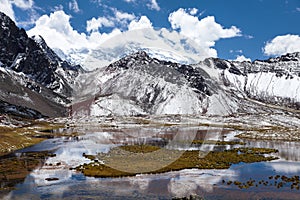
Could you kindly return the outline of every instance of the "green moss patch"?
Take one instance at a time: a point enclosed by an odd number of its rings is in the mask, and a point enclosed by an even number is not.
[[[148,153],[156,151],[160,149],[161,149],[161,148],[157,146],[145,145],[131,145],[129,146],[124,146],[118,147],[121,149],[129,152],[138,153]]]
[[[143,173],[163,173],[167,172],[193,168],[204,169],[228,169],[232,164],[236,164],[242,162],[249,163],[276,160],[277,158],[273,156],[268,156],[265,154],[275,153],[278,151],[274,149],[258,148],[237,148],[220,152],[216,152],[212,151],[206,154],[204,152],[194,151],[188,151],[170,150],[148,145],[135,145],[131,146],[124,146],[111,149],[109,153],[92,156],[85,155],[86,157],[91,158],[94,162],[76,167],[76,169],[87,176],[100,177],[113,177],[134,176]],[[99,162],[98,160],[102,160],[105,164]]]
[[[245,145],[245,143],[240,141],[223,141],[217,140],[219,141],[209,140],[195,140],[191,143],[194,144],[207,144],[222,145]]]

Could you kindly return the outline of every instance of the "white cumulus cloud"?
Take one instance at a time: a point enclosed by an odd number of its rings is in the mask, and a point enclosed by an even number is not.
[[[118,25],[123,27],[128,25],[130,21],[134,20],[137,17],[133,14],[131,14],[117,10],[118,9],[113,9],[114,15],[114,16],[99,17],[97,18],[93,17],[92,19],[87,21],[87,26],[86,28],[87,32],[94,31],[98,31],[99,28],[106,27],[115,27]]]
[[[116,9],[112,9],[114,15],[104,17],[102,16],[88,20],[86,28],[87,33],[75,30],[70,23],[71,16],[67,14],[62,10],[53,11],[51,14],[42,16],[35,22],[35,26],[27,32],[29,36],[38,35],[42,36],[50,47],[54,49],[59,49],[66,55],[83,50],[92,50],[98,47],[110,38],[111,38],[119,34],[138,29],[150,29],[154,30],[152,23],[147,16],[136,17],[135,15],[123,12]],[[215,21],[214,17],[208,17],[201,19],[190,14],[188,9],[188,11],[179,8],[179,10],[170,14],[169,19],[173,29],[171,32],[162,28],[161,33],[164,38],[169,38],[165,41],[175,41],[173,37],[179,34],[189,38],[182,41],[180,40],[177,46],[175,44],[174,48],[178,48],[182,45],[188,46],[188,44],[198,44],[198,47],[193,47],[196,52],[197,49],[197,58],[202,59],[209,57],[217,57],[217,51],[213,48],[216,41],[222,38],[226,38],[235,37],[240,35],[240,30],[234,26],[226,29],[216,22]],[[114,29],[110,32],[106,33],[101,32],[101,27],[110,27]],[[187,47],[186,48],[191,51],[194,50]],[[184,38],[180,36],[174,38]]]
[[[114,22],[109,19],[104,17],[100,17],[96,19],[96,18],[93,17],[92,19],[87,21],[87,25],[86,29],[88,32],[93,31],[98,31],[98,29],[104,26],[107,27],[113,27],[115,25]]]
[[[198,9],[197,8],[193,8],[188,12],[192,15],[196,15],[198,11]]]
[[[287,53],[300,52],[300,37],[299,35],[295,35],[287,34],[288,35],[277,36],[267,43],[263,49],[263,51],[266,55],[271,56],[277,56],[282,55]]]
[[[251,59],[250,58],[246,58],[244,55],[238,55],[235,60],[235,61],[244,62],[242,61],[247,61],[251,62]]]
[[[156,0],[150,0],[150,1],[147,5],[149,9],[154,10],[155,10],[159,11],[160,9],[160,8]]]
[[[124,12],[122,12],[116,9],[114,11],[115,16],[118,21],[125,20],[132,20],[136,18],[137,17],[133,14],[131,14]]]
[[[241,35],[241,31],[237,27],[233,26],[229,28],[224,28],[214,20],[216,19],[212,15],[199,20],[199,18],[190,14],[184,9],[181,8],[174,12],[169,15],[169,21],[173,29],[178,30],[180,33],[193,40],[199,45],[206,48],[208,56],[217,57],[217,51],[211,47],[214,47],[216,41],[223,38],[229,38],[236,37]]]
[[[50,47],[56,49],[60,49],[66,54],[74,49],[93,49],[99,46],[101,42],[103,42],[111,37],[121,33],[121,29],[115,28],[109,33],[101,33],[99,29],[104,26],[107,27],[116,27],[116,23],[122,24],[124,20],[128,22],[127,25],[131,25],[132,28],[143,27],[152,27],[149,18],[143,17],[139,20],[135,22],[135,16],[133,15],[116,10],[114,12],[115,16],[105,18],[105,17],[92,18],[92,19],[87,21],[86,29],[88,32],[88,34],[79,32],[72,27],[70,23],[71,16],[67,14],[62,10],[58,10],[53,12],[49,15],[43,15],[35,22],[35,26],[31,29],[27,31],[29,36],[37,35],[41,35],[45,40]],[[132,18],[132,25],[130,22]]]
[[[128,26],[128,30],[142,29],[147,28],[153,28],[152,25],[151,21],[145,16],[141,16],[139,20],[135,20],[131,21],[129,25]]]
[[[44,15],[39,18],[36,22],[34,27],[26,32],[31,36],[36,35],[40,35],[44,38],[48,45],[52,48],[60,49],[66,54],[73,49],[80,49],[84,48],[91,49],[96,48],[100,43],[100,42],[105,40],[115,35],[120,33],[120,30],[114,29],[110,34],[102,33],[95,31],[88,35],[84,33],[79,33],[78,31],[74,30],[70,23],[71,16],[67,15],[63,10],[53,12],[49,15]]]
[[[43,36],[47,43],[53,48],[60,48],[65,51],[67,48],[76,48],[80,46],[77,44],[86,45],[86,34],[80,34],[75,30],[73,28],[70,24],[70,16],[64,13],[61,9],[60,11],[56,11],[50,14],[50,16],[46,15],[41,16],[35,23],[35,27],[28,31],[27,32],[30,36],[35,35],[39,35]]]

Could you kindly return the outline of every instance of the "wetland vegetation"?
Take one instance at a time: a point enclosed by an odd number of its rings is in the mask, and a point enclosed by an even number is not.
[[[244,182],[228,180],[229,181],[222,180],[222,184],[227,185],[234,185],[241,189],[247,189],[253,187],[258,187],[263,186],[270,187],[274,187],[278,189],[279,189],[287,185],[293,190],[293,189],[298,190],[300,189],[300,179],[298,175],[295,175],[291,177],[288,177],[284,175],[277,175],[273,176],[268,176],[270,177],[266,180],[262,179],[258,180],[254,180],[250,178],[248,181]]]
[[[59,132],[58,134],[54,134],[53,131],[66,126],[61,123],[52,123],[44,121],[39,121],[27,120],[24,124],[20,124],[16,126],[10,126],[12,127],[4,126],[0,126],[0,156],[11,153],[11,152],[31,146],[41,142],[46,139],[56,137],[67,135],[72,136],[76,135],[76,133],[71,134],[64,132]]]
[[[203,152],[203,156],[198,150],[187,151],[173,150],[147,145],[133,145],[129,146],[124,146],[112,148],[107,154],[89,155],[82,155],[93,160],[93,162],[79,166],[76,169],[87,176],[100,177],[113,177],[134,176],[140,173],[161,173],[195,168],[200,169],[228,169],[233,164],[242,163],[240,162],[249,163],[275,160],[277,157],[265,154],[277,153],[279,150],[266,148],[235,148],[230,150],[218,151],[211,151],[207,153]],[[152,166],[159,165],[164,162],[170,164],[154,171],[148,171],[144,169],[151,169]],[[126,171],[118,170],[119,169],[126,169]]]
[[[0,157],[0,181],[1,185],[0,190],[4,191],[14,189],[14,185],[23,181],[30,172],[38,167],[41,167],[44,163],[45,160],[50,157],[55,157],[56,155],[52,153],[45,151],[43,152],[32,152],[22,153],[15,156],[4,156]]]
[[[110,185],[124,185],[124,191],[136,192],[137,184],[146,184],[149,179],[153,179],[156,185],[164,184],[166,180],[170,180],[165,187],[169,188],[173,184],[178,184],[183,187],[210,185],[215,193],[223,189],[232,192],[239,191],[243,192],[261,190],[286,191],[290,194],[299,191],[299,182],[298,171],[291,171],[287,173],[280,171],[275,172],[275,168],[265,169],[263,176],[257,175],[256,172],[261,173],[261,169],[250,166],[279,166],[284,162],[281,158],[292,159],[292,163],[297,169],[299,155],[292,152],[300,146],[296,139],[292,143],[285,140],[277,140],[273,144],[271,140],[263,141],[259,138],[248,138],[241,135],[246,133],[251,135],[253,131],[263,135],[278,134],[291,131],[288,129],[264,126],[260,128],[237,125],[226,125],[219,130],[217,125],[197,126],[193,127],[182,125],[178,122],[166,123],[149,120],[134,122],[135,118],[132,123],[119,122],[107,120],[103,123],[92,124],[88,121],[83,126],[70,123],[32,121],[25,124],[11,127],[0,127],[0,149],[1,153],[0,168],[0,195],[10,192],[17,197],[19,188],[23,188],[28,192],[28,184],[38,184],[32,188],[44,188],[43,193],[52,193],[46,188],[60,187],[62,183],[71,187],[79,185],[99,183],[97,190],[101,187],[103,193],[109,193],[111,188],[116,187]],[[202,199],[203,193],[189,193],[182,195],[177,195],[175,190],[172,199]],[[218,137],[205,138],[208,129],[210,134],[219,134]],[[202,152],[200,147],[204,144],[213,148]],[[212,183],[207,183],[208,179],[201,183],[201,179],[208,176]],[[148,195],[142,188],[138,189],[141,194]],[[247,169],[249,165],[249,170],[241,172],[240,169]],[[295,145],[294,150],[290,149],[291,145]],[[167,196],[172,193],[168,189]],[[200,173],[193,177],[194,172]],[[131,186],[125,185],[132,181]],[[181,137],[174,137],[177,133]],[[147,187],[152,186],[150,181]],[[15,152],[18,148],[23,150]],[[30,177],[32,182],[25,177]],[[34,145],[28,149],[22,149]],[[184,188],[187,192],[190,188]],[[89,191],[89,185],[86,190]],[[189,136],[193,136],[192,140]]]

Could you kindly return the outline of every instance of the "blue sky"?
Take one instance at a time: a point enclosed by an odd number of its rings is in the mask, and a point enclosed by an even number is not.
[[[300,0],[177,0],[64,0],[53,0],[49,1],[41,0],[0,0],[0,10],[12,17],[18,25],[25,28],[29,34],[41,34],[49,45],[55,47],[55,37],[74,37],[73,41],[90,46],[97,41],[90,39],[97,37],[103,39],[112,32],[127,31],[133,20],[139,27],[145,24],[157,29],[164,28],[182,33],[195,40],[200,45],[207,46],[207,51],[211,51],[210,55],[226,59],[241,59],[250,58],[252,61],[256,59],[263,59],[293,51],[300,51]],[[78,46],[66,43],[65,46]],[[206,31],[213,27],[213,31]],[[53,27],[50,32],[48,27]],[[88,29],[87,23],[91,24]],[[58,34],[59,30],[64,33]]]

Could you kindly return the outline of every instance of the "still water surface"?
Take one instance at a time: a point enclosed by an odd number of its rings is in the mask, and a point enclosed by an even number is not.
[[[232,165],[229,169],[221,170],[210,170],[190,169],[160,174],[143,174],[135,177],[115,178],[100,178],[86,177],[77,171],[69,169],[91,161],[82,155],[89,154],[106,153],[113,147],[126,144],[154,144],[173,149],[189,150],[204,148],[198,145],[193,145],[189,143],[171,142],[175,138],[187,141],[195,139],[216,140],[239,140],[233,136],[238,133],[230,130],[208,130],[204,127],[167,127],[161,128],[145,127],[131,128],[123,128],[91,129],[81,130],[83,134],[77,137],[59,137],[46,140],[39,144],[16,152],[15,156],[19,156],[28,152],[51,151],[57,156],[48,158],[38,167],[28,174],[24,181],[16,185],[14,190],[7,194],[3,199],[171,199],[175,197],[186,197],[192,195],[197,195],[209,199],[300,199],[300,190],[290,188],[290,183],[278,189],[275,185],[275,179],[269,179],[270,176],[283,175],[290,177],[300,174],[300,142],[265,141],[243,140],[247,147],[255,147],[274,148],[280,150],[277,155],[280,159],[273,161],[247,164],[243,163]],[[268,185],[259,184],[247,189],[240,189],[234,184],[227,185],[227,181],[235,181],[246,182],[253,179],[257,183],[262,180],[268,181]],[[206,150],[240,147],[238,145],[229,145],[221,146],[207,145]],[[48,177],[59,179],[52,181],[47,181]],[[56,131],[75,131],[61,129]]]

